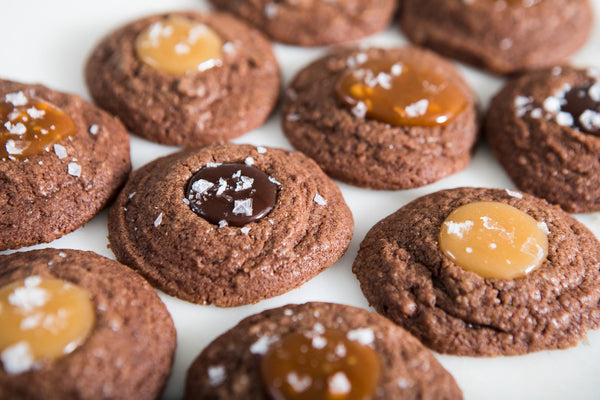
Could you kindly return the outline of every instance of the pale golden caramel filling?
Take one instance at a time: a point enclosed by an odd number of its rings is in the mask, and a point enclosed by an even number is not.
[[[311,400],[316,399],[339,400],[359,400],[372,398],[380,379],[381,367],[379,357],[371,347],[360,340],[361,334],[372,335],[372,331],[367,329],[355,331],[358,337],[353,337],[352,332],[346,333],[333,329],[327,329],[316,323],[314,331],[305,334],[295,333],[288,334],[272,345],[261,361],[261,373],[264,386],[271,397],[276,400]]]
[[[73,119],[58,108],[46,102],[36,99],[28,98],[21,92],[7,94],[0,102],[0,159],[9,158],[22,159],[39,154],[46,150],[52,150],[49,146],[75,133],[76,127]]]
[[[442,225],[439,236],[439,244],[444,253],[458,265],[466,270],[471,271],[486,278],[511,279],[524,276],[541,265],[546,258],[548,251],[547,226],[514,207],[498,202],[474,202],[459,207],[450,213]]]
[[[19,372],[29,369],[39,360],[55,360],[75,350],[88,336],[95,322],[95,313],[89,292],[71,283],[58,279],[48,279],[34,276],[10,284],[0,290],[0,350],[5,370],[10,370],[11,365],[20,366]],[[23,368],[23,363],[28,364],[29,368]]]
[[[369,60],[347,71],[341,76],[336,85],[336,96],[352,110],[353,114],[378,120],[396,126],[435,126],[448,124],[467,106],[467,98],[461,86],[436,72],[434,69],[409,58],[402,59],[389,59]]]
[[[221,56],[223,41],[214,31],[207,26],[189,19],[177,16],[171,16],[164,20],[154,23],[140,33],[135,42],[136,53],[139,59],[146,64],[160,71],[180,75],[193,71],[202,71],[222,64]]]

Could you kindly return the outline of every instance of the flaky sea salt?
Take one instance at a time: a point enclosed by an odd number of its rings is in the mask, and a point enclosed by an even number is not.
[[[157,217],[154,222],[154,226],[157,227],[162,223],[163,217],[163,213],[161,212]]]
[[[67,157],[67,152],[64,146],[63,146],[59,144],[54,144],[53,147],[55,153],[59,159],[63,159]]]
[[[75,177],[79,177],[81,176],[82,168],[80,165],[74,162],[72,162],[68,164],[68,174],[73,176]]]
[[[328,389],[329,393],[335,396],[342,396],[350,393],[352,387],[351,383],[347,377],[344,372],[339,371],[332,376],[328,380]]]
[[[234,200],[234,207],[232,211],[233,214],[240,215],[251,216],[253,211],[252,202],[252,198],[247,198],[249,199],[238,200]]]
[[[18,91],[20,92],[13,93],[9,93],[5,95],[5,101],[12,104],[14,106],[22,106],[27,104],[28,100],[27,98],[22,91]]]
[[[327,201],[318,193],[316,193],[313,199],[315,203],[316,203],[323,206],[327,204]]]
[[[216,366],[210,366],[207,371],[207,372],[211,386],[214,387],[218,386],[224,382],[226,378],[226,371],[224,366],[223,365],[220,365]]]
[[[34,366],[34,358],[30,347],[27,342],[22,341],[15,344],[4,349],[0,355],[0,359],[2,362],[5,372],[10,375],[20,374],[29,370]]]
[[[372,329],[366,328],[361,329],[352,330],[347,333],[347,338],[352,341],[357,341],[364,345],[368,345],[374,342],[374,333]]]

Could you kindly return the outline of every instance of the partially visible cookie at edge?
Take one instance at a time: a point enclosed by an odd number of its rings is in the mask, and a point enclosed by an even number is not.
[[[600,327],[600,243],[587,228],[558,207],[527,194],[510,190],[467,188],[460,188],[435,192],[415,200],[376,224],[365,237],[353,266],[364,294],[375,309],[415,335],[427,346],[442,353],[476,356],[514,355],[549,349],[560,349],[572,346],[585,337],[586,331]],[[491,202],[516,208],[534,219],[540,229],[547,231],[547,255],[540,266],[525,275],[509,279],[485,278],[458,265],[439,247],[440,232],[449,214],[461,206],[475,202]],[[448,225],[456,235],[464,234],[476,221]],[[483,220],[489,229],[502,228],[502,224]]]
[[[549,66],[563,61],[583,45],[588,38],[593,24],[593,13],[589,0],[518,0],[514,1],[496,0],[404,0],[400,21],[401,28],[412,42],[432,49],[439,53],[499,74],[514,73]]]
[[[462,399],[462,392],[452,377],[438,362],[430,351],[408,333],[381,316],[366,310],[344,305],[315,302],[297,305],[288,305],[248,317],[207,346],[191,365],[187,374],[185,398],[189,400],[204,398],[224,399],[239,398],[258,400],[272,398],[267,394],[270,390],[277,389],[303,395],[319,393],[328,396],[345,394],[353,398],[412,399]],[[323,362],[310,370],[299,356],[296,363],[272,365],[276,347],[283,348],[284,352],[295,351],[294,343],[311,347],[305,350],[314,357],[324,357]],[[269,370],[265,370],[266,358],[270,359],[271,368],[275,367],[279,373],[284,375],[280,382],[269,379]],[[360,360],[360,364],[353,368],[350,357]],[[369,352],[376,362],[367,364]],[[318,371],[319,367],[326,368],[328,372]],[[324,385],[321,391],[315,386]],[[312,398],[326,398],[316,395]]]
[[[107,35],[94,49],[85,68],[86,83],[94,100],[102,107],[118,116],[131,131],[151,141],[172,145],[198,146],[221,142],[241,135],[263,124],[277,103],[280,89],[279,67],[268,40],[259,32],[228,14],[216,13],[173,12],[173,13],[149,16],[132,22]],[[183,72],[179,69],[182,65],[190,67]],[[173,43],[178,40],[180,34],[181,43]]]
[[[119,260],[137,270],[159,289],[185,300],[201,304],[211,303],[220,306],[235,306],[251,303],[289,291],[310,279],[331,265],[343,255],[349,244],[353,229],[353,219],[338,187],[309,159],[300,153],[259,146],[227,144],[183,151],[154,161],[134,172],[109,213],[109,236],[111,247]],[[203,210],[204,204],[224,204],[224,208],[219,205]],[[199,177],[206,172],[213,177]]]
[[[4,300],[7,286],[21,283],[9,295],[0,317],[3,321],[1,336],[5,339],[12,320],[8,315],[12,306],[25,315],[20,324],[23,336],[30,335],[32,330],[39,330],[34,343],[25,340],[2,350],[0,369],[0,398],[6,399],[41,398],[54,400],[71,398],[88,399],[157,399],[165,386],[171,371],[176,343],[176,334],[173,322],[166,308],[150,285],[137,274],[117,262],[93,253],[74,250],[44,249],[0,256],[0,288]],[[77,304],[72,297],[61,297],[77,288],[88,294],[84,298],[91,303],[91,329],[81,342],[70,342],[65,348],[64,353],[54,360],[30,358],[46,339],[50,343],[62,340],[63,335],[72,334],[74,328],[64,324],[81,323],[81,318],[74,320],[71,314]],[[56,301],[67,301],[59,307]],[[77,301],[85,303],[81,297]]]
[[[569,212],[591,212],[600,210],[600,69],[585,69],[568,66],[558,66],[529,73],[509,81],[501,91],[492,99],[485,122],[485,135],[495,156],[511,178],[520,189],[559,205]]]
[[[276,2],[268,0],[247,1],[231,0],[210,0],[218,9],[232,13],[261,30],[273,40],[289,44],[305,46],[320,46],[360,39],[385,29],[389,24],[396,8],[396,2],[391,0],[338,0],[334,1],[312,0]]]
[[[129,136],[125,128],[117,119],[75,95],[58,92],[41,85],[27,84],[0,79],[0,167],[0,250],[11,249],[51,241],[82,226],[108,205],[126,179],[131,168],[129,149]]]

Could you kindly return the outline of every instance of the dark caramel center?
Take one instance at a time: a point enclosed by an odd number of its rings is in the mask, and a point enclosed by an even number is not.
[[[257,168],[245,164],[227,163],[206,166],[193,175],[188,184],[186,195],[192,210],[197,214],[213,224],[224,225],[241,226],[260,219],[269,213],[275,205],[277,194],[277,186],[273,179]]]

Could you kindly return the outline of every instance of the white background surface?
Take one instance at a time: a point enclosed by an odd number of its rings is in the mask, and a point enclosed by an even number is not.
[[[203,0],[0,0],[0,78],[43,84],[55,89],[75,93],[89,99],[83,76],[83,66],[90,51],[105,34],[132,19],[158,12],[187,9],[200,11],[210,9]],[[186,368],[210,341],[248,315],[281,305],[315,300],[337,302],[367,308],[369,307],[350,268],[360,242],[375,223],[415,198],[441,189],[462,186],[515,188],[484,144],[480,144],[470,165],[465,171],[425,187],[404,191],[374,191],[356,188],[340,183],[343,194],[354,215],[356,226],[353,239],[346,255],[332,267],[303,286],[287,294],[249,306],[227,309],[190,304],[161,294],[174,320],[178,333],[178,345],[173,373],[164,395],[168,400],[182,397]],[[547,351],[520,357],[474,358],[437,355],[438,359],[454,376],[468,399],[600,399],[600,331],[593,331],[576,348],[560,351]],[[107,214],[105,210],[84,227],[49,244],[36,246],[90,250],[114,258],[107,246]],[[306,49],[292,46],[273,45],[282,67],[283,80],[286,85],[300,68],[324,52],[323,48]],[[275,113],[264,126],[239,138],[235,142],[286,148],[292,148],[280,130],[280,113]],[[597,26],[587,44],[571,59],[575,65],[600,67],[600,0],[590,0],[594,3]],[[178,148],[159,145],[131,136],[132,166],[136,168],[158,157],[178,150]],[[487,106],[490,97],[502,84],[502,80],[466,67],[459,66],[478,95],[483,107]],[[386,46],[404,45],[406,41],[395,23],[387,32],[365,39],[362,43]],[[598,237],[600,233],[600,214],[577,215]]]

